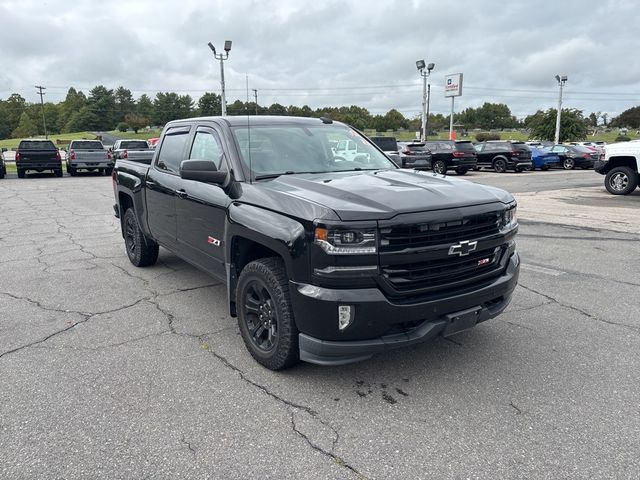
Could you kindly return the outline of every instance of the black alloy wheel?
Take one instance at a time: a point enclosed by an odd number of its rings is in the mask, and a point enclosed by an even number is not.
[[[499,158],[495,160],[494,160],[493,164],[494,170],[498,173],[503,173],[506,171],[507,167],[506,161],[500,158]]]
[[[274,302],[269,292],[265,283],[259,279],[255,279],[248,283],[245,292],[244,313],[244,317],[251,341],[257,348],[263,352],[268,353],[272,351],[276,348],[278,339],[278,320]]]
[[[433,171],[438,174],[445,175],[447,170],[447,168],[445,162],[441,160],[436,160],[438,161],[433,162],[432,167]]]

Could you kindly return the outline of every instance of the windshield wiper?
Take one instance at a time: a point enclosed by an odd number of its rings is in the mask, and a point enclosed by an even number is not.
[[[272,179],[283,175],[306,174],[313,174],[328,173],[325,171],[302,171],[298,172],[292,171],[287,171],[285,172],[277,173],[261,175],[254,176],[254,180]]]

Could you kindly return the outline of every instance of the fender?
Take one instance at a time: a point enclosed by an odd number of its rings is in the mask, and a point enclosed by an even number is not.
[[[240,237],[257,243],[277,253],[284,261],[289,280],[306,281],[308,274],[308,244],[305,226],[299,221],[276,212],[258,207],[253,205],[234,202],[229,207],[227,219],[225,249],[228,300],[231,313],[235,316],[235,291],[237,280],[234,255],[232,248],[235,238]]]

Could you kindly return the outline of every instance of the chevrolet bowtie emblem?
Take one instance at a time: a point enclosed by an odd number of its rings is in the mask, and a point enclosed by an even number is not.
[[[448,255],[452,255],[465,256],[476,250],[478,241],[469,242],[471,241],[462,241],[457,244],[452,245],[449,249]]]

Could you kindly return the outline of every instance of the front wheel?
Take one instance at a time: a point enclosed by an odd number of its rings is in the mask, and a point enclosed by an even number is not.
[[[159,246],[149,238],[145,236],[139,226],[135,212],[131,207],[125,213],[123,220],[124,237],[127,254],[132,264],[138,267],[153,265],[157,260],[159,252]]]
[[[571,158],[566,158],[563,162],[563,168],[566,170],[570,170],[574,169],[575,165],[575,163],[573,159]]]
[[[616,195],[625,195],[629,194],[635,190],[639,183],[638,173],[629,167],[615,167],[606,174],[605,181],[605,186],[609,193]]]
[[[254,359],[262,365],[271,370],[279,370],[296,364],[299,360],[298,330],[295,323],[289,295],[288,279],[282,258],[271,257],[256,260],[246,265],[239,276],[236,295],[236,304],[240,333],[247,348]]]
[[[438,174],[445,175],[447,170],[447,168],[445,162],[441,160],[440,160],[433,162],[432,167],[433,171]]]

